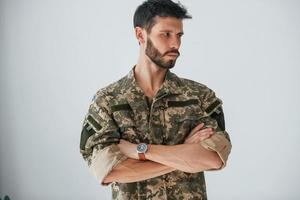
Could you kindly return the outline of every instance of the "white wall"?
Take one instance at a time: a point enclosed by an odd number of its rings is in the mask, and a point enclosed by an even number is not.
[[[132,19],[135,8],[143,1],[139,0],[117,1],[78,1],[0,0],[0,159],[0,198],[8,194],[12,200],[59,199],[110,199],[110,187],[101,187],[91,175],[79,153],[79,146],[81,123],[94,93],[100,88],[120,78],[128,72],[137,60],[138,46],[133,34]],[[227,168],[219,172],[207,172],[207,182],[209,200],[272,199],[300,199],[299,161],[300,121],[300,2],[291,0],[205,1],[181,0],[193,16],[192,20],[185,21],[185,32],[180,57],[173,71],[179,75],[205,84],[212,88],[224,102],[227,129],[231,136],[233,147]]]

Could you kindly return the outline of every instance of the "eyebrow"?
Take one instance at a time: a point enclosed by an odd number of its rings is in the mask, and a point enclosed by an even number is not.
[[[160,30],[162,31],[158,31],[161,32],[174,32],[170,30]],[[177,32],[179,33],[175,33],[178,35],[184,35],[184,32]]]

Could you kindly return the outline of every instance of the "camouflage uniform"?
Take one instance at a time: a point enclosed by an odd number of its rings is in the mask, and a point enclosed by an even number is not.
[[[151,104],[147,103],[146,98],[141,88],[136,85],[133,69],[129,74],[118,81],[98,91],[91,104],[88,113],[85,118],[81,135],[80,150],[91,171],[101,183],[106,175],[119,163],[128,158],[121,153],[117,146],[120,138],[124,139],[133,143],[137,143],[144,142],[150,144],[160,144],[169,145],[182,144],[192,128],[203,121],[207,127],[212,127],[216,133],[210,138],[205,140],[200,144],[206,148],[217,152],[223,162],[224,167],[231,149],[230,139],[227,133],[226,134],[221,100],[217,98],[212,90],[201,84],[187,79],[180,78],[169,71],[166,73],[165,80],[154,98]],[[142,181],[131,183],[122,183],[114,182],[111,184],[112,190],[112,199],[132,200],[151,200],[180,199],[184,200],[195,199],[207,199],[206,194],[205,181],[203,172],[195,173],[188,173],[176,170],[167,174]]]

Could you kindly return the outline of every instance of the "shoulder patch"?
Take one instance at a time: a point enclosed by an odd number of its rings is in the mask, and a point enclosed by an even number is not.
[[[80,148],[81,150],[85,150],[85,146],[87,141],[89,137],[93,135],[95,132],[87,122],[86,124],[83,128],[81,134],[80,144]]]
[[[80,148],[81,150],[85,150],[85,146],[89,138],[94,134],[102,129],[102,126],[90,115],[88,115],[86,119],[86,122],[82,129],[80,143]]]
[[[95,131],[100,131],[102,127],[101,126],[91,115],[88,115],[87,119],[88,123],[94,127],[95,129]]]
[[[221,100],[217,98],[212,104],[205,109],[206,114],[209,115],[210,115],[215,112],[218,114],[219,114],[220,110],[218,108],[222,106],[222,102]]]

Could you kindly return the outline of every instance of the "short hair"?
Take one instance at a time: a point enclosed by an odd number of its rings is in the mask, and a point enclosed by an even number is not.
[[[155,20],[153,19],[157,16],[162,17],[174,17],[178,19],[190,19],[193,17],[192,16],[188,14],[186,9],[180,2],[176,3],[171,0],[146,0],[148,1],[144,1],[141,5],[137,7],[136,11],[135,11],[133,20],[134,28],[139,27],[145,28],[148,33],[151,32],[151,28],[155,25]]]

